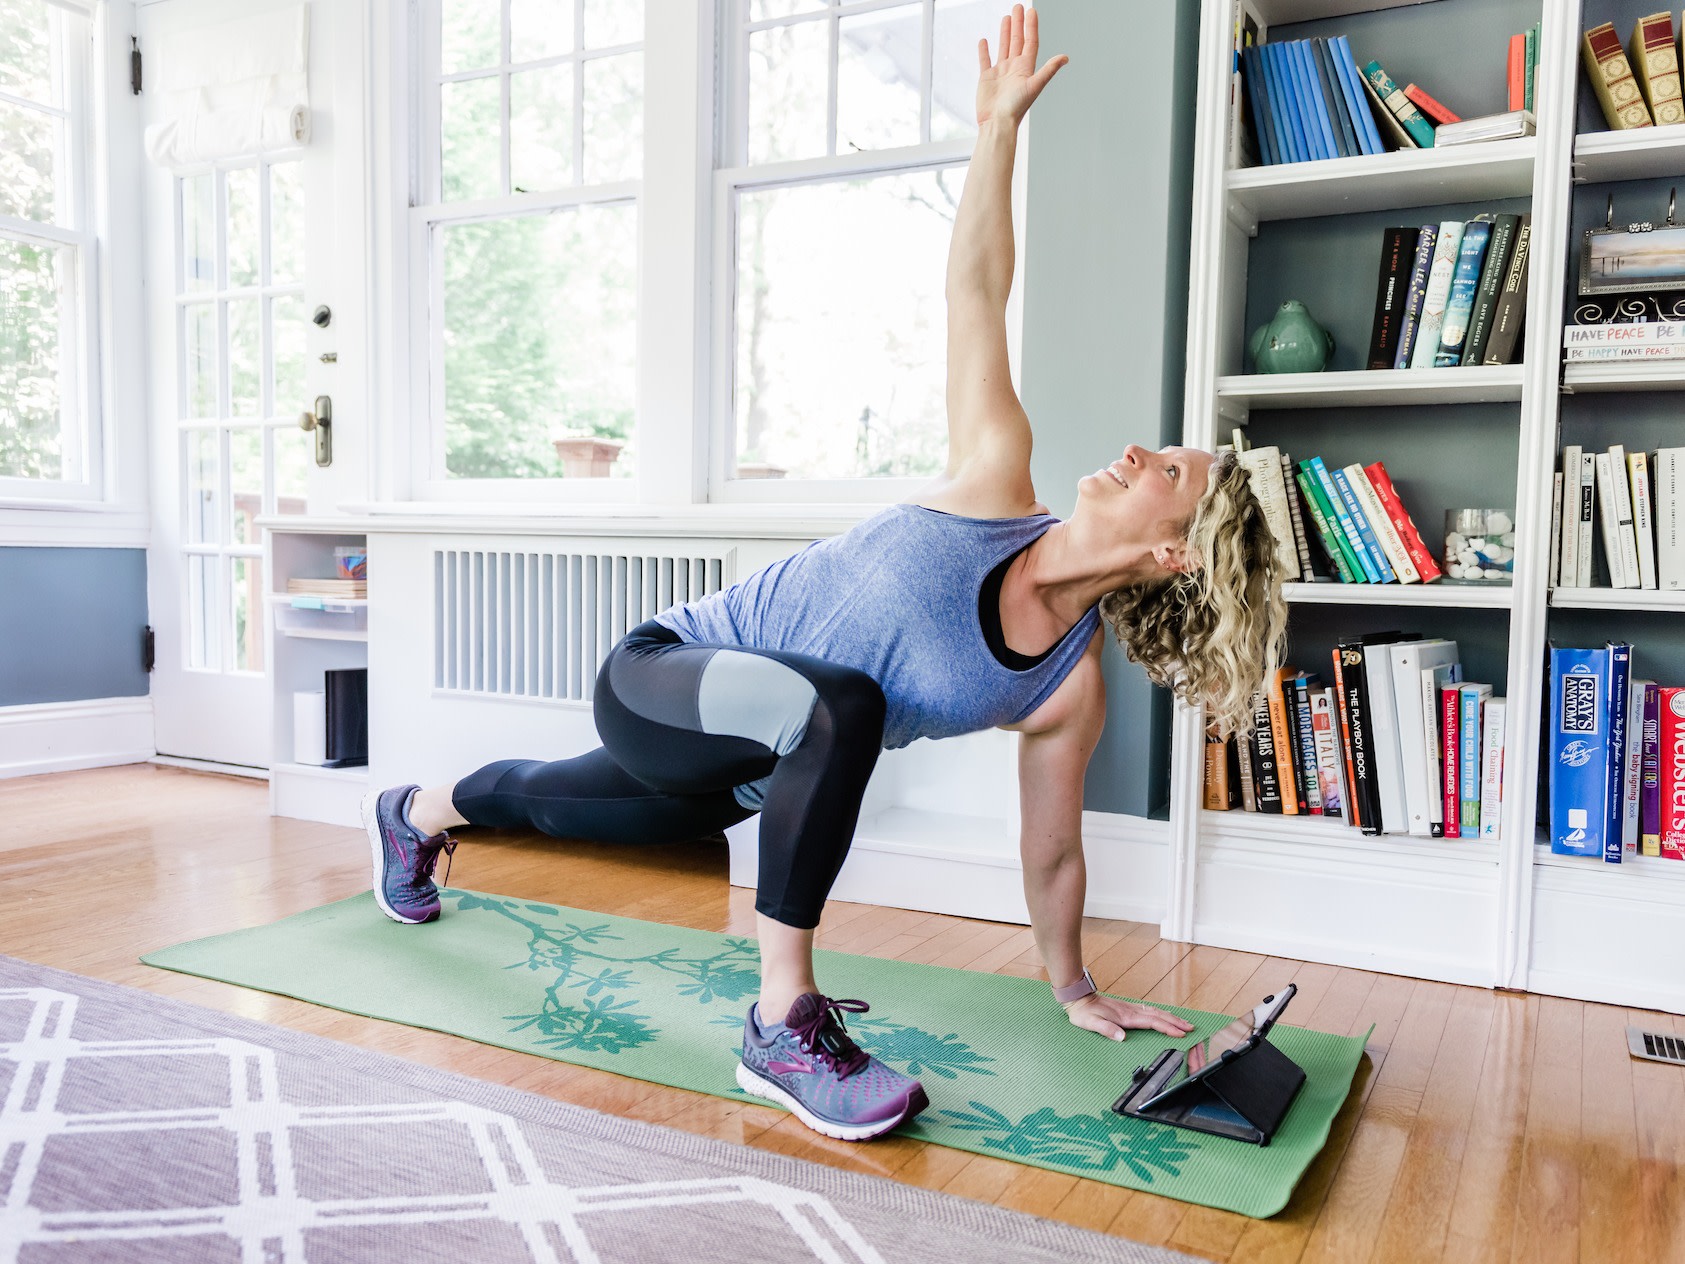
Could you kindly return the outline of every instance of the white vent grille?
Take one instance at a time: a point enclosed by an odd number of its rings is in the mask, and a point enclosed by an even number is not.
[[[1670,1033],[1642,1029],[1630,1025],[1627,1029],[1630,1053],[1636,1057],[1681,1065],[1685,1065],[1685,1040]]]
[[[719,591],[730,558],[478,550],[436,550],[434,560],[435,688],[447,691],[524,699],[589,701],[602,659],[626,631],[669,607]]]

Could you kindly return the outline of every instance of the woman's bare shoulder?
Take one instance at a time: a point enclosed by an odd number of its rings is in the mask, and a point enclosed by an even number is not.
[[[1020,517],[1048,513],[1047,507],[1038,501],[1027,478],[1003,483],[963,474],[958,477],[945,475],[933,481],[908,498],[906,502],[950,514],[983,519]]]

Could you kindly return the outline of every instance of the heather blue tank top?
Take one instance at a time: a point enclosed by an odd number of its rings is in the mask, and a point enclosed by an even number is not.
[[[1001,519],[976,519],[898,503],[840,536],[820,541],[718,593],[660,614],[656,620],[686,641],[797,652],[861,670],[881,685],[888,704],[882,746],[894,750],[922,737],[947,737],[1023,720],[1045,701],[1078,663],[1099,623],[1098,608],[1089,609],[1040,662],[1025,671],[1010,670],[996,659],[986,644],[978,616],[979,591],[991,569],[1041,536],[1059,520],[1047,515]]]

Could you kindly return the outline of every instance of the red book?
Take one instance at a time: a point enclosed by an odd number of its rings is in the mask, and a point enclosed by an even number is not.
[[[1333,652],[1333,667],[1335,686],[1335,693],[1339,719],[1340,755],[1346,766],[1348,791],[1346,809],[1347,817],[1353,825],[1362,826],[1361,814],[1355,789],[1356,784],[1355,769],[1352,758],[1348,706],[1344,684],[1341,651],[1337,646]]]
[[[1460,685],[1452,684],[1441,689],[1441,726],[1443,761],[1444,835],[1447,839],[1459,838],[1460,787],[1459,783]]]
[[[1508,109],[1512,111],[1525,108],[1525,34],[1512,35],[1508,49],[1507,74],[1508,100]]]
[[[1417,85],[1412,83],[1405,86],[1404,94],[1436,125],[1461,121],[1460,117]]]
[[[1421,538],[1419,532],[1399,498],[1382,462],[1378,461],[1363,468],[1376,494],[1424,583],[1432,582],[1442,577],[1443,572]]]
[[[1685,860],[1685,688],[1664,687],[1659,690],[1661,806],[1660,831],[1660,853],[1663,858]]]

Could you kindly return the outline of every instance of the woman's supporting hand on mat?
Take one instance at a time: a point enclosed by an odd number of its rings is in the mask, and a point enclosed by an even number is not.
[[[1156,1030],[1178,1039],[1193,1031],[1193,1025],[1180,1017],[1152,1007],[1094,992],[1065,1006],[1071,1024],[1117,1040],[1125,1040],[1127,1028]]]

